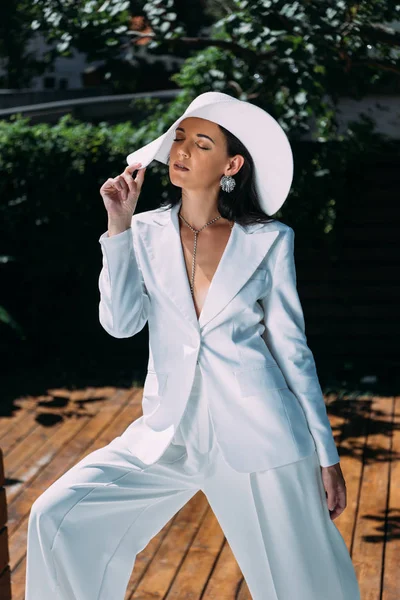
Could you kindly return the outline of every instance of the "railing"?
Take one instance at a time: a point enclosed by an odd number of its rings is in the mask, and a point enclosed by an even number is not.
[[[29,105],[19,106],[0,110],[0,119],[8,119],[13,115],[19,113],[26,117],[30,117],[32,123],[39,122],[57,122],[61,116],[69,113],[80,119],[95,119],[114,118],[118,119],[131,117],[133,112],[131,101],[143,98],[157,98],[161,100],[172,100],[180,93],[181,89],[173,89],[129,94],[111,95],[66,100]]]

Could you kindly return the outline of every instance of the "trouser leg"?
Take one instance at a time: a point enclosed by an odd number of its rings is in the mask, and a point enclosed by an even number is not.
[[[123,600],[134,564],[136,556],[175,514],[199,490],[195,478],[188,480],[167,463],[147,466],[132,455],[116,438],[110,444],[91,453],[52,484],[32,505],[28,525],[26,587],[26,600]]]
[[[218,520],[246,581],[253,600],[360,600],[360,592],[353,564],[344,540],[335,524],[330,518],[318,460],[316,452],[310,456],[291,464],[261,472],[241,473],[234,471],[219,454],[213,469],[205,483],[203,490]]]

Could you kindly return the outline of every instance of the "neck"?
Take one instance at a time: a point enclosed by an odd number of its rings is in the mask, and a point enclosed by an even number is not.
[[[186,221],[194,228],[198,229],[216,217],[221,217],[215,202],[205,201],[200,202],[192,201],[182,198],[179,214],[183,216]]]
[[[181,198],[181,205],[177,213],[184,218],[190,226],[197,230],[200,229],[209,222],[219,217],[215,224],[223,225],[221,224],[231,225],[231,222],[221,216],[218,210],[216,200],[211,201],[205,198],[201,201],[183,196]],[[185,225],[180,217],[179,219],[181,225]]]

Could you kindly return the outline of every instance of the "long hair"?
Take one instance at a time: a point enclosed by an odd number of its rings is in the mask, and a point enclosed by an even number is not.
[[[268,222],[274,219],[261,208],[255,186],[254,177],[254,162],[249,152],[242,142],[233,134],[222,126],[218,125],[225,137],[227,146],[227,152],[230,157],[240,153],[244,159],[244,163],[238,172],[233,176],[235,180],[236,185],[233,191],[229,193],[224,191],[220,188],[218,197],[217,206],[219,212],[223,218],[245,225]],[[181,188],[174,187],[174,191],[169,194],[169,198],[161,202],[159,206],[169,208],[179,203],[181,199]]]

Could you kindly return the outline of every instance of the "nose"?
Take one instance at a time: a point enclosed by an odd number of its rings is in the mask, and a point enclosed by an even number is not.
[[[187,151],[182,143],[181,144],[178,148],[178,156],[183,155],[187,157],[189,156],[189,155],[188,151]]]

